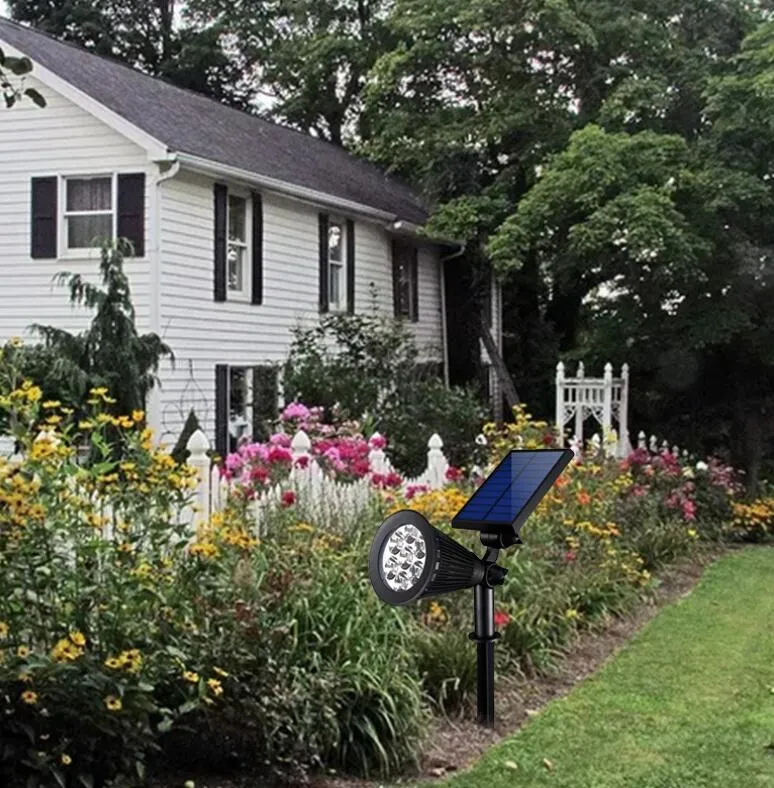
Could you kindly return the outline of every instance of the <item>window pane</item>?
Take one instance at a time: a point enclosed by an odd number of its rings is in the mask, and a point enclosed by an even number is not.
[[[331,304],[338,305],[340,301],[341,283],[341,277],[342,265],[331,263],[329,270],[330,287],[329,298]]]
[[[341,225],[335,223],[330,225],[329,230],[329,260],[333,262],[343,262],[343,229]]]
[[[249,433],[248,406],[248,370],[244,368],[229,367],[229,389],[230,395],[229,414],[230,451],[237,450],[239,440]]]
[[[229,239],[244,242],[246,241],[246,201],[240,197],[229,196]]]
[[[411,314],[411,296],[412,290],[411,286],[410,267],[407,262],[400,263],[399,288],[399,300],[400,314],[408,316]]]
[[[235,291],[242,291],[244,278],[244,257],[245,249],[234,245],[229,245],[228,254],[228,269],[229,289]]]
[[[66,183],[67,193],[67,211],[92,211],[111,210],[112,202],[112,179],[108,177],[89,179],[67,179]]]
[[[73,249],[79,248],[100,247],[107,241],[112,240],[112,215],[76,216],[67,218],[68,228],[68,248]]]

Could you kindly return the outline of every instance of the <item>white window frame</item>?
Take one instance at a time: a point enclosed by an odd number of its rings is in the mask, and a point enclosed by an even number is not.
[[[59,229],[59,236],[62,240],[62,247],[59,252],[59,256],[64,258],[81,257],[94,254],[100,251],[98,247],[69,247],[69,218],[79,216],[106,215],[110,214],[112,218],[111,227],[111,240],[116,241],[118,229],[118,172],[112,171],[95,172],[61,175],[59,177],[59,215],[58,219]],[[71,180],[89,180],[111,178],[111,211],[67,211],[67,182]]]
[[[251,298],[252,270],[252,201],[247,193],[229,187],[227,191],[226,208],[226,270],[227,300],[233,301],[248,302]],[[243,242],[233,242],[230,238],[230,201],[232,197],[243,200],[245,205],[245,238]],[[241,289],[232,289],[230,284],[229,253],[233,245],[243,250],[243,272]]]
[[[349,242],[347,221],[341,217],[330,217],[328,226],[329,238],[331,227],[338,226],[341,230],[341,261],[332,261],[329,242],[328,247],[328,298],[330,311],[338,312],[347,311],[347,285],[348,269],[350,262],[348,256]],[[339,298],[338,302],[333,300],[332,274],[334,268],[338,268],[339,281],[338,286]]]

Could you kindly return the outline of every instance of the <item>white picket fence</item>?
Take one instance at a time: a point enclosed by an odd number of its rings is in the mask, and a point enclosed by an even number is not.
[[[369,474],[356,481],[342,482],[328,476],[313,458],[311,440],[304,431],[298,431],[291,440],[293,464],[289,479],[266,490],[250,504],[259,532],[268,513],[283,506],[283,494],[290,489],[294,494],[294,513],[297,518],[317,526],[334,529],[343,522],[350,522],[365,514],[372,502],[372,474],[385,475],[396,471],[382,448],[372,448],[369,452]],[[195,503],[190,515],[192,523],[206,520],[211,514],[223,510],[234,490],[234,483],[223,477],[219,467],[212,464],[208,455],[211,445],[206,435],[199,429],[190,438],[187,445],[189,453],[188,464],[197,470],[198,483],[195,493]],[[403,491],[412,486],[424,486],[430,489],[440,489],[447,483],[446,474],[450,464],[443,452],[443,440],[435,433],[428,441],[427,464],[425,471],[417,477],[402,480]],[[302,458],[308,459],[302,468],[296,461]]]

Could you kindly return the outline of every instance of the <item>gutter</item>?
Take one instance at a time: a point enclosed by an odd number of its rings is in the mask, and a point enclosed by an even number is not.
[[[215,178],[227,177],[251,186],[256,185],[303,202],[318,206],[322,205],[367,217],[384,222],[395,223],[399,219],[396,215],[356,202],[334,197],[326,193],[293,184],[274,178],[216,162],[186,153],[171,154],[177,161],[188,169]]]

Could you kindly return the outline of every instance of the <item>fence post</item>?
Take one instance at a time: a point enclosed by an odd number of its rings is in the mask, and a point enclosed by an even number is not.
[[[638,435],[638,449],[647,449],[647,437],[645,431],[641,430]]]
[[[618,421],[619,423],[619,457],[624,459],[632,450],[629,434],[628,416],[629,400],[629,367],[628,363],[623,363],[621,371],[621,397],[619,403]]]
[[[613,376],[612,363],[605,363],[603,382],[604,387],[603,394],[602,427],[603,436],[607,436],[610,433],[612,425],[612,398]]]
[[[584,363],[582,361],[578,363],[577,377],[577,381],[574,392],[575,416],[575,434],[583,445],[584,438],[583,433],[585,394],[583,383],[585,375]]]
[[[383,439],[379,432],[375,432],[369,440],[369,452],[368,456],[370,473],[375,474],[386,474],[391,470],[384,450],[381,446]]]
[[[445,485],[446,479],[446,471],[448,470],[449,464],[445,456],[442,451],[443,443],[439,435],[435,432],[428,441],[428,454],[427,480],[431,489],[440,489]]]
[[[565,408],[564,403],[564,394],[565,366],[563,362],[559,361],[556,368],[556,379],[555,377],[556,391],[555,420],[558,446],[562,448],[565,444],[564,427]]]
[[[651,435],[649,442],[649,451],[653,454],[658,454],[658,444],[657,439],[655,435]]]
[[[292,439],[291,444],[291,448],[294,461],[303,456],[309,456],[311,453],[311,440],[305,431],[299,430]]]
[[[590,440],[590,443],[592,447],[592,452],[596,459],[598,458],[601,451],[602,441],[599,434],[595,433]]]
[[[210,488],[211,484],[210,459],[207,453],[210,448],[209,440],[203,431],[199,429],[194,432],[189,439],[186,446],[189,453],[187,464],[197,470],[197,485],[195,497],[195,503],[199,510],[202,518],[206,520],[210,513]],[[194,516],[192,525],[195,525],[196,517]]]

